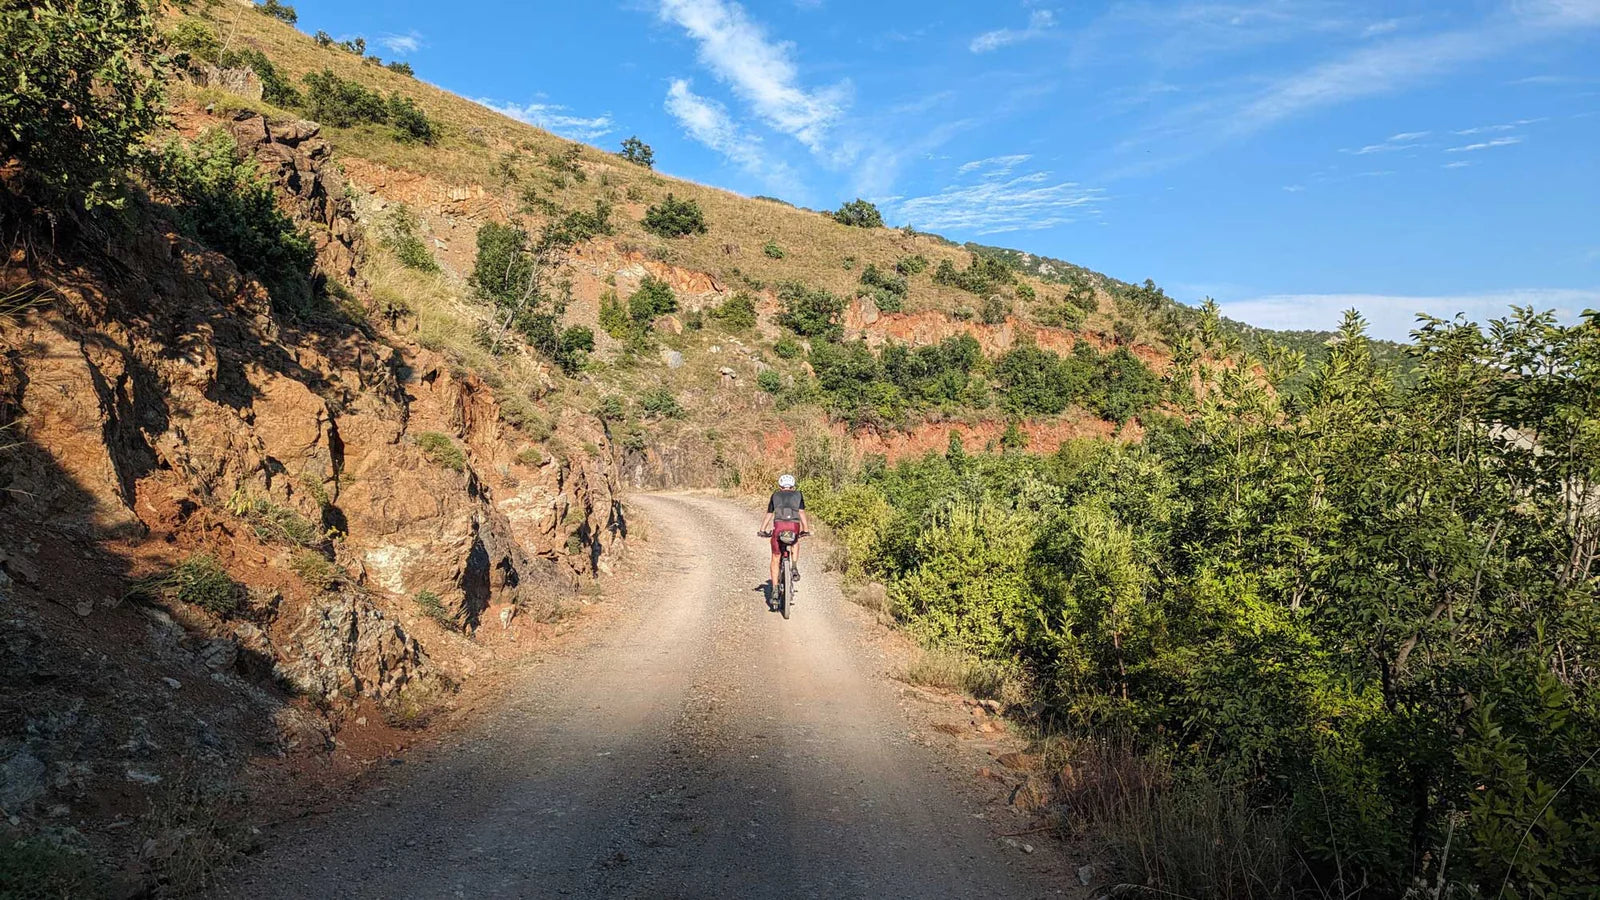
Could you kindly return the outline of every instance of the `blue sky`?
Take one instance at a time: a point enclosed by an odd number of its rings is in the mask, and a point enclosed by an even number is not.
[[[1212,295],[1236,318],[1270,327],[1332,327],[1343,307],[1361,307],[1379,335],[1403,338],[1417,309],[1485,320],[1515,301],[1574,314],[1600,300],[1600,0],[1488,0],[1370,3],[1299,0],[1079,3],[1008,0],[990,3],[680,0],[569,3],[411,0],[300,0],[300,28],[366,38],[375,53],[412,62],[421,78],[562,134],[611,149],[632,133],[654,146],[660,170],[701,182],[825,209],[858,195],[877,201],[891,223],[1060,257],[1130,281],[1150,277],[1186,303]]]

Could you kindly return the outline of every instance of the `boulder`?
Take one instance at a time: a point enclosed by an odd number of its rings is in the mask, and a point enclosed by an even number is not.
[[[652,327],[655,331],[680,335],[683,333],[683,324],[677,317],[669,314],[659,317],[652,323]]]
[[[670,369],[676,369],[682,367],[684,363],[684,358],[681,352],[664,348],[661,352],[661,357],[665,365]]]

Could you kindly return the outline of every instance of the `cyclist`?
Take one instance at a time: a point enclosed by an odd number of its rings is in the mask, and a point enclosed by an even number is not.
[[[770,590],[776,590],[781,556],[779,534],[786,532],[802,535],[810,532],[803,494],[796,489],[796,480],[792,474],[783,474],[778,481],[779,489],[771,495],[767,512],[760,534],[771,538]],[[798,541],[789,549],[793,565],[790,577],[797,582],[801,578],[797,566]]]

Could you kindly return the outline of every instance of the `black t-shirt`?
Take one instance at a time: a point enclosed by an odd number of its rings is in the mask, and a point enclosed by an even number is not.
[[[769,499],[768,512],[773,514],[776,521],[794,522],[800,520],[800,511],[806,508],[803,493],[797,490],[780,490],[773,493]]]

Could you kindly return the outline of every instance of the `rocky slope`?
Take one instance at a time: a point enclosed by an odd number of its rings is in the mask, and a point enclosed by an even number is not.
[[[212,832],[160,815],[180,793],[236,796],[247,760],[330,750],[350,731],[403,727],[422,720],[494,647],[540,627],[622,551],[627,531],[615,468],[608,456],[535,451],[503,424],[493,392],[482,378],[401,337],[347,324],[291,321],[275,313],[261,284],[164,221],[157,206],[145,225],[89,251],[17,250],[3,270],[5,292],[32,301],[0,322],[0,427],[0,535],[0,805],[13,824],[130,864],[130,879],[176,878],[176,862]],[[362,233],[316,125],[244,115],[226,124],[282,189],[284,201],[316,238],[319,275],[361,294]],[[605,442],[595,420],[552,410],[548,417],[572,442]]]

